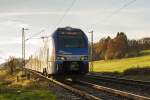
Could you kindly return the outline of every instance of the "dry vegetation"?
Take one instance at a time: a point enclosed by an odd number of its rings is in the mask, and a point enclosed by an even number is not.
[[[26,77],[18,77],[18,81],[17,78],[17,76],[21,76],[22,73],[19,71],[16,72],[16,74],[10,75],[7,70],[0,70],[0,100],[55,100],[56,98],[48,89],[48,83],[45,81],[37,79],[33,79],[27,80]]]

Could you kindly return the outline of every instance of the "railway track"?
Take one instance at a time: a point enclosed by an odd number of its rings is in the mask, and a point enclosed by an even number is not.
[[[101,99],[102,100],[115,100],[113,99],[118,100],[130,100],[130,98],[120,95],[114,94],[110,92],[105,91],[101,91],[101,90],[95,87],[93,87],[93,84],[86,82],[81,81],[71,82],[67,82],[65,81],[64,83],[69,85],[77,89],[79,89],[83,91],[87,91],[86,92],[95,96]]]
[[[107,87],[102,86],[95,84],[83,81],[77,81],[80,83],[85,85],[89,85],[88,86],[98,90],[108,92],[108,93],[116,95],[119,100],[126,100],[126,99],[129,100],[127,99],[140,100],[150,100],[150,98],[142,96],[127,92],[114,89]],[[119,99],[119,97],[121,97],[123,98],[121,99],[122,98]],[[110,99],[111,100],[114,98]]]
[[[94,74],[91,73],[87,75],[94,78],[98,78],[99,79],[108,81],[113,82],[127,84],[134,85],[142,87],[149,87],[150,89],[150,82],[148,81],[144,81],[134,80],[121,78],[117,78],[105,76],[100,75],[96,74]]]
[[[126,92],[121,91],[114,89],[113,89],[106,87],[101,86],[91,83],[84,81],[71,82],[65,81],[62,82],[54,80],[45,76],[41,75],[41,74],[31,70],[28,70],[29,72],[37,75],[42,78],[43,78],[48,81],[58,85],[63,88],[69,91],[71,91],[67,93],[72,93],[69,95],[72,95],[73,93],[73,95],[75,99],[71,99],[74,100],[85,100],[83,99],[88,100],[113,100],[111,99],[120,100],[129,100],[133,99],[138,100],[150,100],[150,98],[138,95],[133,94]],[[68,99],[69,100],[72,98]]]
[[[88,75],[81,79],[82,80],[88,82],[97,83],[95,84],[101,85],[107,87],[113,88],[114,89],[121,90],[127,92],[129,92],[135,94],[142,95],[148,97],[150,97],[150,82],[137,81],[124,79],[114,78],[108,77],[97,75],[92,74],[88,74]]]
[[[63,88],[71,92],[71,94],[77,94],[73,96],[76,96],[75,99],[76,100],[78,100],[76,98],[79,98],[81,100],[85,100],[83,99],[88,100],[101,100],[101,99],[92,95],[87,93],[88,92],[82,91],[79,89],[74,88],[61,82],[55,80],[51,78],[49,78],[45,76],[40,73],[30,70],[24,69],[31,73],[37,75],[41,78],[43,78],[47,81],[49,81],[57,85],[58,85]],[[71,97],[69,100],[72,99]]]

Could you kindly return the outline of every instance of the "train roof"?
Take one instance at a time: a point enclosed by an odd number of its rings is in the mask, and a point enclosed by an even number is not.
[[[57,28],[52,35],[52,36],[56,36],[54,35],[58,34],[59,31],[68,31],[72,32],[77,31],[81,32],[85,35],[83,31],[82,30],[78,28],[74,28],[67,26],[68,27]]]
[[[73,28],[68,26],[63,28],[58,28],[57,31],[81,31],[81,29],[75,28]]]

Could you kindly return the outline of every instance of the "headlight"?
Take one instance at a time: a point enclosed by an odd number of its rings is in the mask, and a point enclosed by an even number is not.
[[[56,60],[65,60],[66,58],[62,56],[58,56],[57,55]]]
[[[65,60],[65,57],[61,57],[61,60]]]
[[[84,60],[84,57],[79,58],[82,60]]]
[[[57,55],[56,60],[60,60],[60,56],[58,56]]]
[[[88,60],[88,56],[83,56],[79,59],[82,60]]]

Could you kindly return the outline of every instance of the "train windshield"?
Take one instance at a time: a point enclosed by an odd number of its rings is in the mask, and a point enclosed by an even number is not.
[[[61,32],[58,36],[58,47],[61,48],[85,48],[85,46],[86,48],[85,39],[82,33],[74,32]]]

